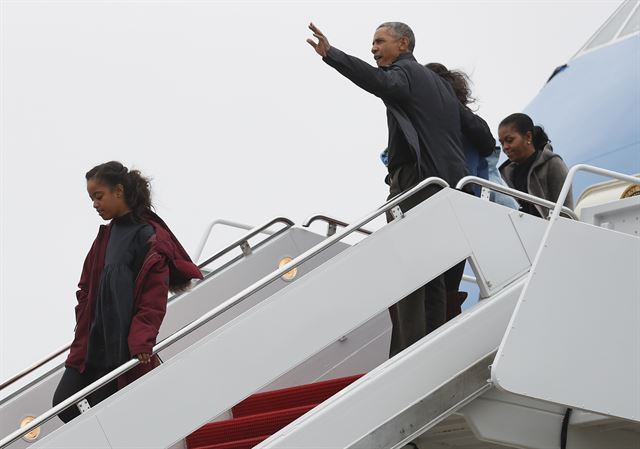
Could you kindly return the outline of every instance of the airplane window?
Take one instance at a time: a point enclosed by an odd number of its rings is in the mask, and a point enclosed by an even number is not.
[[[618,11],[596,34],[584,49],[583,51],[591,49],[605,44],[613,40],[622,26],[623,26],[629,16],[637,5],[636,1],[629,0],[620,7]]]
[[[638,6],[629,21],[621,32],[619,37],[623,37],[640,31],[640,6]]]

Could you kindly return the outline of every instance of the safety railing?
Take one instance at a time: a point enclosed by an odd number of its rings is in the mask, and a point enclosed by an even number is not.
[[[616,179],[634,184],[640,184],[640,178],[608,170],[585,164],[579,164],[572,167],[571,168],[568,173],[559,196],[558,201],[555,205],[551,214],[549,228],[555,222],[563,211],[561,207],[568,195],[576,174],[581,171],[588,172],[602,176]]]
[[[194,261],[199,261],[203,251],[214,227],[220,225],[222,225],[245,230],[254,230],[254,226],[225,219],[217,219],[210,222],[207,226],[199,243],[193,258]],[[268,234],[273,234],[273,231],[269,231],[266,227],[261,232]]]
[[[0,384],[0,391],[16,382],[57,357],[62,354],[70,348],[70,344],[68,344],[53,352],[47,356],[26,369],[21,372],[17,374]]]
[[[495,183],[489,181],[485,179],[473,176],[466,176],[460,180],[456,186],[456,188],[460,190],[465,186],[471,184],[475,184],[485,188],[533,203],[548,208],[551,212],[557,203],[541,198]],[[577,220],[578,218],[576,214],[569,208],[565,206],[561,206],[561,213],[573,219]],[[562,205],[564,203],[558,203]]]
[[[294,225],[292,221],[284,217],[277,217],[263,225],[252,230],[248,234],[244,235],[197,266],[202,267],[206,266],[225,255],[234,249],[238,247],[242,250],[244,256],[251,255],[252,249],[248,240],[263,232],[278,222],[286,225],[277,231],[270,234],[269,238],[255,245],[253,249],[257,248],[268,240],[275,237],[288,229]],[[215,272],[207,274],[209,276]]]
[[[320,214],[318,214],[307,218],[303,223],[301,227],[310,227],[310,225],[317,221],[322,221],[327,223],[327,232],[326,236],[329,237],[335,234],[337,231],[338,226],[345,228],[350,225],[349,224],[340,220]],[[365,229],[360,229],[356,231],[366,235],[371,235],[372,231]]]
[[[237,305],[253,294],[275,281],[291,270],[299,266],[352,233],[357,231],[365,225],[387,211],[395,208],[403,201],[429,185],[438,185],[442,187],[448,187],[447,183],[439,178],[432,177],[426,179],[412,188],[388,201],[382,206],[355,223],[346,227],[342,233],[334,235],[308,250],[277,270],[266,276],[224,302],[190,324],[184,327],[158,344],[153,348],[152,353],[156,354],[193,332],[213,319]],[[133,368],[140,362],[136,359],[132,359],[91,384],[36,418],[25,426],[15,431],[0,441],[0,448],[4,447],[51,419],[67,408],[77,403],[96,390]],[[400,218],[403,214],[396,214]]]
[[[287,230],[295,224],[286,217],[276,217],[260,226],[252,228],[250,232],[244,235],[198,265],[199,270],[203,268],[227,254],[235,248],[239,247],[243,250],[243,255],[206,274],[205,279],[210,278],[230,264],[234,263],[240,258],[250,254],[252,250],[256,249]],[[0,384],[0,391],[28,375],[65,352],[70,348],[71,344],[68,344],[52,353],[33,365]],[[17,392],[1,400],[0,405],[14,396],[14,395],[27,389],[60,368],[60,364],[23,387]],[[250,239],[261,233],[267,233],[269,237],[259,242],[252,247],[248,244]],[[225,220],[216,220],[210,225],[211,229],[216,223],[246,226],[237,223],[229,222]],[[276,231],[266,231],[275,224],[284,224],[285,226]],[[168,299],[169,303],[184,293],[179,293]]]

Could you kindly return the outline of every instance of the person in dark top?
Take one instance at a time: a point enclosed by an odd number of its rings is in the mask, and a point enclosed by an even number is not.
[[[471,94],[470,80],[467,74],[460,70],[450,70],[441,63],[434,62],[426,65],[427,68],[431,69],[451,85],[461,105],[462,142],[467,169],[470,175],[480,177],[499,184],[505,185],[497,170],[496,164],[500,153],[500,147],[496,145],[496,139],[492,134],[486,121],[472,111],[469,105],[477,101]],[[496,192],[490,192],[490,200],[507,207],[517,209],[518,205],[512,197]],[[478,186],[474,186],[474,193],[479,197],[481,190]]]
[[[462,142],[467,170],[470,175],[488,179],[488,165],[485,158],[493,153],[496,141],[492,134],[488,125],[482,118],[471,110],[468,105],[476,101],[471,95],[468,76],[463,72],[449,69],[441,63],[432,62],[425,66],[451,85],[459,103]],[[445,272],[444,276],[447,295],[447,321],[462,313],[461,306],[467,297],[467,293],[459,291],[466,261],[463,261]],[[474,186],[473,191],[476,196],[480,196],[480,187]]]
[[[464,72],[457,70],[450,70],[441,63],[434,62],[426,64],[426,67],[433,71],[452,86],[454,92],[460,103],[460,118],[462,129],[462,142],[467,169],[470,175],[488,179],[488,167],[484,158],[492,154],[496,141],[492,134],[488,125],[481,117],[473,112],[468,106],[476,101],[471,94],[469,77]],[[479,189],[474,189],[475,194],[479,197]]]
[[[507,117],[500,123],[498,132],[499,140],[508,159],[499,169],[501,174],[508,186],[518,190],[553,202],[557,201],[568,172],[568,168],[560,156],[553,152],[549,138],[541,126],[534,126],[532,119],[528,115],[521,113],[515,113]],[[538,217],[547,218],[549,212],[548,208],[519,199],[521,211]],[[573,198],[570,190],[564,205],[573,209]]]
[[[129,170],[119,162],[112,161],[96,166],[86,173],[87,190],[94,207],[102,219],[110,221],[109,225],[102,225],[85,260],[77,294],[75,337],[65,364],[65,370],[52,399],[54,406],[61,402],[132,358],[137,358],[140,364],[88,396],[87,400],[91,407],[160,364],[160,359],[152,354],[160,326],[164,317],[169,290],[178,291],[187,288],[192,279],[202,279],[201,271],[193,264],[185,250],[164,222],[152,210],[149,182],[138,170]],[[65,423],[79,415],[78,407],[72,406],[58,415]]]
[[[324,34],[312,23],[308,26],[318,42],[312,39],[306,40],[326,63],[361,88],[381,99],[387,108],[388,140],[387,163],[388,175],[386,180],[390,188],[389,199],[409,189],[430,176],[440,177],[453,186],[467,174],[461,140],[460,106],[451,86],[433,72],[417,62],[413,55],[415,36],[410,27],[400,22],[385,22],[375,30],[371,49],[377,68],[332,46]],[[393,325],[390,355],[393,356],[441,325],[446,321],[446,296],[444,277],[440,275],[390,308]],[[399,205],[403,211],[407,211],[438,191],[437,187],[429,186]]]

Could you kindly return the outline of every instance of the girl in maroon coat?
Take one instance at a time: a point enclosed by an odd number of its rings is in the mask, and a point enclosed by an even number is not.
[[[75,337],[65,364],[66,368],[54,395],[53,404],[59,403],[132,358],[137,358],[141,363],[125,374],[88,396],[87,400],[92,406],[160,364],[158,357],[151,354],[158,332],[166,311],[168,292],[185,289],[192,279],[201,279],[202,275],[168,227],[151,209],[151,198],[148,179],[135,169],[130,171],[119,162],[112,161],[96,166],[86,173],[87,189],[94,207],[102,219],[111,221],[108,225],[102,225],[84,263],[77,296]],[[58,416],[66,423],[80,413],[76,406],[72,406]]]

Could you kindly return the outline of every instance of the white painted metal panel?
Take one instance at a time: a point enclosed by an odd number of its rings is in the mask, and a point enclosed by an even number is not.
[[[481,441],[497,443],[503,446],[527,449],[547,449],[560,447],[560,437],[565,408],[548,403],[526,398],[520,398],[508,393],[492,390],[460,410],[476,437]],[[603,431],[569,425],[567,436],[567,449],[637,449],[640,444],[639,434],[622,428]]]
[[[259,445],[255,449],[292,449],[345,448],[349,447],[425,397],[462,371],[496,349],[504,333],[524,283],[523,280],[505,289],[495,297],[478,304],[464,314],[457,317],[346,388]],[[411,431],[407,429],[406,437],[411,438]]]
[[[527,256],[531,264],[533,263],[543,237],[548,222],[540,218],[520,212],[514,211],[510,213],[510,218],[515,229],[519,236],[521,236],[521,242],[525,250]]]
[[[463,415],[475,435],[479,440],[504,444],[508,446],[516,442],[516,447],[529,449],[538,448],[559,448],[561,426],[565,411],[564,407],[531,400],[524,402],[517,397],[494,389],[473,401],[458,412]]]
[[[268,391],[292,386],[305,384],[369,372],[388,359],[391,335],[391,323],[389,314],[386,310],[325,348],[265,387],[262,391]]]
[[[492,378],[499,388],[518,394],[636,421],[640,419],[640,238],[560,218],[552,228],[529,281],[521,297],[493,367]]]
[[[103,431],[98,419],[94,417],[85,420],[77,426],[63,426],[54,433],[59,436],[57,440],[52,440],[47,444],[47,448],[52,449],[111,449],[112,447]],[[34,443],[31,447],[37,447],[39,443]]]
[[[581,221],[589,223],[612,230],[640,237],[640,196],[635,196],[606,203],[594,206],[582,208],[580,217]]]
[[[494,203],[483,201],[471,195],[460,194],[452,197],[455,213],[459,221],[464,227],[464,234],[473,247],[472,266],[479,281],[483,297],[499,290],[528,270],[531,264],[522,245],[515,243],[511,238],[514,234],[514,229],[510,220],[506,219],[508,213],[514,213],[512,210]]]

